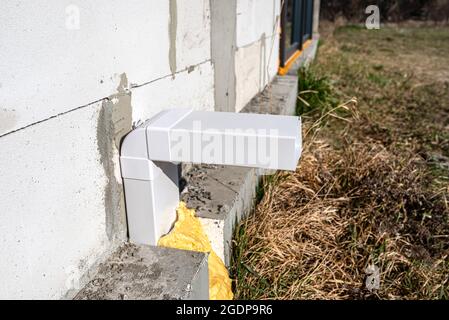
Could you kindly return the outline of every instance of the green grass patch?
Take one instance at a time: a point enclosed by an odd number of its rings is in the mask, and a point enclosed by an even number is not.
[[[313,111],[326,112],[333,108],[337,105],[337,100],[334,95],[329,79],[327,77],[319,76],[310,68],[301,68],[298,72],[298,96],[296,110],[297,115],[301,115],[309,113]]]
[[[321,44],[317,60],[307,69],[300,69],[298,73],[298,96],[296,112],[303,117],[303,129],[314,134],[305,135],[300,166],[296,172],[268,177],[257,191],[255,214],[240,223],[235,232],[232,267],[237,299],[449,299],[449,261],[447,257],[449,246],[449,211],[447,201],[449,197],[449,81],[449,29],[437,27],[383,28],[369,31],[359,24],[339,28]],[[365,287],[366,267],[372,262],[381,270],[380,289],[372,292]],[[341,106],[341,102],[350,101],[354,96],[357,101],[349,111]]]
[[[369,73],[367,78],[372,82],[377,85],[381,87],[385,87],[389,83],[389,79],[382,75],[378,73]]]

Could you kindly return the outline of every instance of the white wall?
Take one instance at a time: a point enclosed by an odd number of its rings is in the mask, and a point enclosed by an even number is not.
[[[236,97],[236,111],[240,111],[256,94],[264,89],[277,73],[279,62],[279,36],[280,12],[281,0],[237,0],[237,12],[236,41],[237,49],[235,55]]]
[[[61,117],[57,117],[0,139],[0,193],[1,197],[0,224],[0,298],[61,298],[82,273],[86,271],[99,255],[108,249],[109,243],[106,233],[103,193],[107,179],[103,171],[96,148],[96,121],[100,108],[97,103],[86,108]]]
[[[191,107],[204,110],[214,110],[214,69],[211,59],[211,13],[209,0],[44,0],[40,1],[4,0],[0,12],[0,263],[0,298],[68,298],[78,284],[86,281],[86,274],[125,238],[126,226],[121,198],[122,188],[118,160],[118,142],[131,128],[131,122],[143,121],[164,109],[174,107]],[[276,25],[281,0],[237,0],[235,62],[228,74],[235,73],[236,111],[240,110],[252,97],[264,88],[277,71],[278,59],[278,29]],[[79,11],[79,29],[76,19]]]
[[[145,120],[164,108],[186,106],[198,109],[214,110],[213,80],[213,67],[210,61],[210,12],[208,0],[178,0],[170,6],[169,1],[151,0],[95,0],[50,0],[42,1],[8,0],[3,2],[0,14],[0,266],[0,298],[62,298],[72,289],[83,274],[118,244],[123,237],[111,238],[107,231],[111,222],[107,192],[108,186],[121,183],[118,167],[118,151],[112,140],[117,137],[101,135],[99,125],[102,111],[111,107],[116,114],[115,125],[120,124],[120,116],[129,112],[133,121]],[[130,103],[115,103],[119,83],[131,98]],[[67,28],[75,17],[79,8],[79,29]],[[109,139],[112,152],[103,149],[102,139]],[[104,165],[104,154],[110,157],[111,164]],[[124,125],[116,135],[123,135],[128,127]],[[120,217],[112,217],[123,225]],[[177,25],[175,33],[170,28]]]
[[[8,0],[2,3],[0,36],[2,50],[0,50],[0,81],[1,85],[0,106],[0,120],[3,112],[9,121],[2,121],[1,134],[20,128],[29,124],[92,102],[110,95],[115,92],[122,73],[126,73],[130,84],[140,85],[170,74],[169,59],[169,1],[113,0],[80,1],[62,0],[32,1]],[[178,0],[178,28],[176,45],[177,71],[210,59],[210,37],[208,32],[210,15],[207,0]],[[70,4],[75,4],[79,8],[80,28],[74,30],[66,27],[71,25],[73,14]],[[133,107],[137,109],[145,107],[139,104]]]
[[[214,102],[213,89],[214,91],[214,84],[213,67],[209,60],[197,66],[190,73],[186,71],[177,74],[174,79],[170,76],[153,83],[151,85],[140,87],[133,89],[133,119],[146,119],[163,109],[181,107],[193,107],[199,110],[213,110]]]

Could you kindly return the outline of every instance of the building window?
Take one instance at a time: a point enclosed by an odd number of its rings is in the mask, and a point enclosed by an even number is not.
[[[284,0],[283,2],[281,14],[281,26],[280,49],[280,68],[286,68],[291,61],[295,59],[295,55],[298,55],[298,52],[303,49],[304,43],[312,37],[313,11],[313,0]]]

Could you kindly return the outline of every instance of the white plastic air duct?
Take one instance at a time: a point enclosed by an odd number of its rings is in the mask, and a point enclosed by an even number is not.
[[[126,204],[130,241],[135,243],[156,245],[159,238],[170,230],[176,218],[176,208],[179,203],[178,174],[177,163],[184,162],[256,167],[270,169],[295,170],[301,151],[301,123],[299,117],[274,115],[197,111],[189,109],[171,109],[160,113],[129,133],[123,141],[120,158],[122,175],[124,182]]]

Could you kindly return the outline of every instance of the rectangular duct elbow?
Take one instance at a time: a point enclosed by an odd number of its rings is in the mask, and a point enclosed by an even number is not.
[[[190,109],[171,109],[160,113],[128,134],[123,141],[120,158],[122,174],[125,185],[125,192],[130,241],[155,245],[160,236],[168,232],[175,219],[175,210],[179,202],[179,193],[176,179],[177,169],[175,163],[184,162],[253,167],[269,169],[295,170],[301,154],[302,142],[300,117],[289,116],[198,111]]]
[[[162,112],[139,129],[146,131],[146,149],[143,144],[143,133],[134,135],[137,143],[148,152],[148,160],[170,162],[185,162],[254,167],[270,169],[295,170],[298,161],[301,153],[301,123],[299,117],[289,116],[219,112],[195,111],[188,109],[173,109]],[[125,140],[122,150],[122,156],[127,156],[128,149],[132,149],[132,154],[139,154],[134,150],[135,146],[133,142]]]

